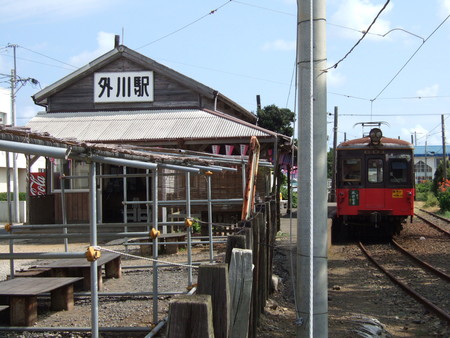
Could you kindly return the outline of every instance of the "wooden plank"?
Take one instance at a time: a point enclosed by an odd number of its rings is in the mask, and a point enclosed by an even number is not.
[[[226,338],[228,337],[230,318],[230,292],[228,272],[228,264],[211,264],[209,263],[200,265],[198,275],[198,282],[197,293],[211,296],[213,312],[213,319],[214,333],[215,337]]]
[[[10,324],[13,326],[32,326],[36,323],[37,319],[37,296],[10,296]]]
[[[65,285],[74,283],[83,278],[77,277],[64,278],[60,277],[25,277],[23,278],[13,278],[15,279],[0,282],[0,295],[13,296],[32,296],[47,292],[62,286]]]
[[[212,303],[210,295],[194,295],[192,296],[180,296],[170,302],[169,307],[168,325],[167,334],[167,338],[192,337],[214,337],[213,319],[212,312]]]
[[[246,338],[248,334],[250,309],[252,292],[253,272],[252,251],[248,249],[238,249],[234,248],[232,252],[229,271],[231,307],[230,330],[230,337],[242,338]]]

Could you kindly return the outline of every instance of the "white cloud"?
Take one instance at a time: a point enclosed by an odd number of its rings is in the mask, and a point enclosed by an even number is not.
[[[449,13],[450,15],[450,0],[440,0],[441,6],[441,10],[439,11],[439,15],[443,17],[446,17]]]
[[[266,42],[262,47],[262,51],[269,51],[273,50],[278,51],[295,51],[296,49],[296,41],[287,41],[282,39],[278,39],[270,42]]]
[[[0,23],[8,23],[34,19],[47,22],[50,20],[67,20],[68,18],[85,15],[93,11],[114,5],[112,1],[104,0],[98,0],[94,1],[90,0],[65,1],[55,0],[11,0],[9,1],[2,1],[2,14],[0,18]]]
[[[97,35],[97,40],[98,46],[95,50],[91,51],[84,51],[77,55],[70,58],[69,63],[76,66],[82,66],[111,50],[114,48],[114,38],[115,34],[103,32],[99,32]]]
[[[366,31],[381,9],[384,4],[373,4],[371,0],[345,0],[340,3],[339,9],[335,13],[331,15],[329,22],[334,24],[343,26],[349,28],[355,29],[359,31]],[[383,18],[392,8],[392,4],[389,4],[383,12],[378,18],[370,30],[370,33],[381,34],[387,33],[391,28],[390,22]],[[341,30],[343,37],[354,39],[362,36],[360,32],[356,32],[351,30],[343,29]],[[368,34],[365,38],[381,38],[375,35]]]
[[[432,85],[432,86],[420,89],[416,91],[417,96],[422,97],[430,97],[437,96],[439,91],[439,85],[437,84]]]

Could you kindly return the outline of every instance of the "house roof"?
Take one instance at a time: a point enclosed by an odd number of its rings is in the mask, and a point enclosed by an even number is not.
[[[202,95],[211,99],[217,99],[232,107],[241,113],[247,119],[252,122],[256,122],[257,118],[255,115],[227,97],[215,90],[170,68],[159,63],[125,46],[121,45],[101,56],[75,71],[36,93],[32,97],[35,103],[39,105],[46,106],[48,102],[48,98],[52,95],[77,82],[81,79],[105,66],[115,60],[124,57],[136,63],[141,65],[145,68],[154,70],[194,90]]]
[[[415,156],[420,157],[426,157],[424,156],[431,157],[435,156],[440,158],[443,154],[443,146],[441,145],[429,145],[425,146],[415,146],[414,153]],[[446,149],[447,156],[450,156],[450,146],[448,145],[447,144]]]
[[[57,138],[72,138],[80,141],[99,142],[156,141],[163,141],[183,139],[184,140],[245,138],[253,136],[272,139],[282,135],[259,127],[226,114],[204,109],[167,109],[162,110],[116,111],[56,113],[40,113],[30,120],[26,127],[36,132],[46,132]]]

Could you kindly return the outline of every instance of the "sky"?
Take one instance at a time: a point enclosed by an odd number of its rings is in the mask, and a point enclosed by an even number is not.
[[[295,72],[297,29],[297,2],[293,0],[95,0],[0,0],[0,88],[0,107],[10,106],[10,75],[14,65],[14,44],[16,52],[16,67],[19,80],[16,92],[16,125],[23,126],[43,108],[34,104],[31,96],[113,48],[115,35],[120,35],[122,44],[218,91],[252,112],[256,112],[256,96],[260,94],[262,107],[272,104],[298,112]],[[413,1],[409,0],[327,0],[326,4],[327,12],[327,62],[329,67],[337,65],[327,71],[327,100],[329,147],[333,144],[333,117],[336,106],[339,114],[338,141],[359,137],[366,131],[358,122],[383,122],[381,127],[385,136],[404,139],[419,145],[442,145],[442,115],[446,129],[450,129],[450,81],[449,77],[450,33],[450,0]]]

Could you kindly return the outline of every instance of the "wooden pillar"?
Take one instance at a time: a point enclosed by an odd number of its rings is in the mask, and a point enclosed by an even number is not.
[[[191,296],[180,296],[170,302],[169,307],[169,313],[167,335],[168,338],[190,337],[214,337],[214,333],[212,315],[212,307],[211,296],[207,295],[195,295]]]
[[[197,294],[209,295],[211,296],[213,312],[213,321],[215,337],[227,338],[230,324],[230,291],[228,269],[227,264],[203,264],[199,266]]]
[[[229,274],[230,284],[231,309],[230,330],[230,337],[237,338],[246,338],[248,333],[250,314],[250,309],[252,292],[253,272],[252,251],[247,249],[233,249],[230,264]]]
[[[246,239],[245,235],[231,235],[227,237],[227,245],[226,252],[225,263],[229,264],[230,262],[232,250],[235,248],[246,249]]]

